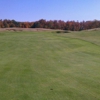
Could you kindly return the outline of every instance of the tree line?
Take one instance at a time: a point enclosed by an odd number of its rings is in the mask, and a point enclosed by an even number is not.
[[[23,28],[41,28],[56,29],[69,30],[74,31],[78,31],[90,29],[96,28],[100,28],[100,21],[99,20],[87,21],[77,22],[79,21],[65,21],[67,22],[60,20],[51,20],[47,21],[43,19],[33,22],[20,22],[13,20],[6,20],[8,19],[2,20],[1,18],[0,23],[0,28],[10,28],[14,27]]]

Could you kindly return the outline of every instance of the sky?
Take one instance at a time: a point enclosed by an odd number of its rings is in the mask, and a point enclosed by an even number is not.
[[[8,19],[12,20],[13,19],[17,21],[27,21],[31,22],[32,21],[36,21],[41,19],[50,20],[55,20],[72,21],[70,20],[79,21],[83,21],[92,20],[100,20],[100,0],[0,0],[0,19]]]

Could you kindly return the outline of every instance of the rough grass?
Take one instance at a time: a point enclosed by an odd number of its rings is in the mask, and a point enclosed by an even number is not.
[[[0,32],[0,100],[100,100],[100,31],[96,31],[90,32],[85,31],[81,32],[76,32],[63,34],[63,33],[60,34],[48,32]]]

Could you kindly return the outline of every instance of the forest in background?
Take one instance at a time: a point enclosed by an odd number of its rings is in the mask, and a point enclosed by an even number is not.
[[[75,31],[88,30],[86,29],[100,28],[100,21],[99,20],[87,21],[81,21],[83,22],[75,21],[65,21],[67,22],[60,20],[52,20],[46,21],[45,19],[41,19],[37,21],[31,22],[20,22],[13,20],[4,19],[3,21],[1,18],[0,23],[0,28],[10,28],[14,27],[23,28],[40,28],[55,29],[68,30]]]

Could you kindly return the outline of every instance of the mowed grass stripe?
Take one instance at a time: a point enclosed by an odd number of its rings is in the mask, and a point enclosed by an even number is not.
[[[100,98],[99,94],[100,94],[100,62],[100,47],[85,41],[80,40],[82,39],[64,38],[65,37],[71,37],[73,36],[71,35],[75,33],[67,34],[63,37],[60,37],[60,35],[55,33],[45,32],[5,32],[1,34],[0,35],[0,99],[3,100],[86,100],[99,100]]]

